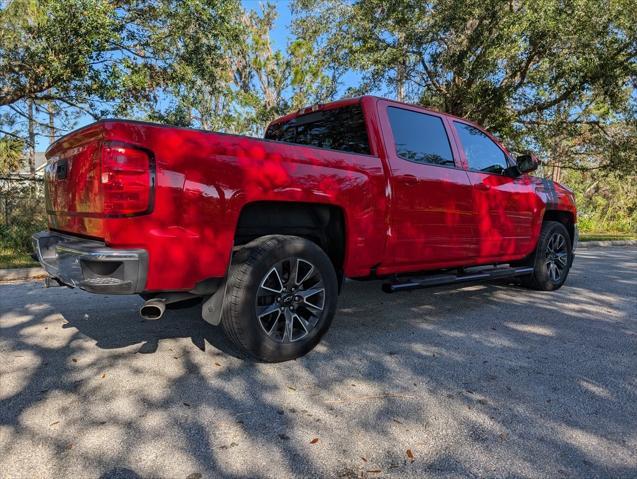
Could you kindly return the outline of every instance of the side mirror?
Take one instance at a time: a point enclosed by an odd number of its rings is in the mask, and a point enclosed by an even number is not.
[[[541,164],[540,160],[532,153],[528,153],[516,157],[517,167],[520,173],[528,173],[536,170]]]

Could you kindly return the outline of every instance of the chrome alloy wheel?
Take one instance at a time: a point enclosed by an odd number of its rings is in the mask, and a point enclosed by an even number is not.
[[[256,313],[258,321],[265,333],[272,339],[280,343],[291,343],[305,338],[317,325],[325,306],[325,285],[319,269],[309,261],[294,257],[290,257],[275,264],[265,275],[260,284],[256,298]]]
[[[546,263],[549,279],[554,283],[558,284],[567,270],[568,262],[568,254],[566,238],[561,233],[557,232],[551,235],[546,245],[545,254]]]

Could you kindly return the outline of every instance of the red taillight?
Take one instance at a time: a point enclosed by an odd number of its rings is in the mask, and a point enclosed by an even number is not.
[[[108,215],[127,215],[143,213],[149,211],[151,204],[152,185],[151,168],[151,160],[148,152],[133,147],[110,144],[103,146],[101,166],[101,182],[103,198],[103,214]]]

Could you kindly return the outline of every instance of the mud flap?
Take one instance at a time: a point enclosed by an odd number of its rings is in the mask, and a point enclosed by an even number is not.
[[[220,324],[222,315],[223,305],[226,293],[227,275],[226,275],[216,291],[202,304],[202,318],[208,323],[214,326],[218,326]]]
[[[220,283],[218,283],[216,291],[202,304],[202,319],[213,326],[218,326],[221,322],[223,310],[223,306],[226,294],[227,285],[227,281],[235,252],[240,248],[236,247],[231,251],[226,272],[226,273]]]

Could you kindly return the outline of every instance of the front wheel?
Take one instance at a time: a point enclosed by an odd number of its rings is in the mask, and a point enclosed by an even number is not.
[[[314,348],[330,325],[335,312],[338,289],[336,275],[332,263],[323,250],[311,241],[295,236],[272,235],[259,238],[237,250],[234,254],[228,277],[221,324],[227,336],[247,354],[262,361],[273,362],[285,361],[302,356]]]
[[[573,260],[572,245],[568,231],[562,223],[553,221],[545,221],[543,225],[536,250],[532,258],[532,265],[534,269],[532,275],[522,279],[522,284],[533,289],[545,291],[551,291],[559,289],[566,280]]]

